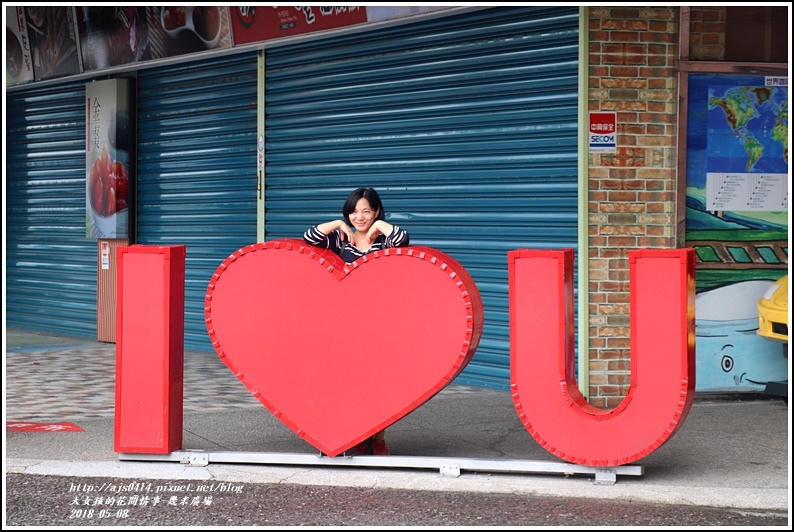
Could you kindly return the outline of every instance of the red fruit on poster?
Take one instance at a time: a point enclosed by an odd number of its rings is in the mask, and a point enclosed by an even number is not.
[[[116,196],[115,187],[111,186],[106,189],[104,200],[104,216],[110,216],[116,212]]]
[[[97,214],[102,215],[103,209],[103,202],[104,190],[100,171],[95,172],[92,170],[90,178],[90,185],[91,203],[92,207]],[[97,164],[93,165],[97,167]]]
[[[104,147],[100,159],[100,168],[101,174],[103,178],[111,173],[112,169],[112,164],[113,162],[110,157],[107,147]]]
[[[127,207],[129,177],[127,169],[121,162],[112,160],[106,148],[98,159],[93,163],[89,178],[89,189],[91,196],[91,205],[97,214],[104,217],[109,216]]]
[[[113,166],[113,180],[116,196],[117,206],[119,201],[123,201],[126,209],[126,201],[128,197],[128,185],[129,177],[125,166],[121,162],[116,161]],[[117,211],[123,209],[116,207]]]

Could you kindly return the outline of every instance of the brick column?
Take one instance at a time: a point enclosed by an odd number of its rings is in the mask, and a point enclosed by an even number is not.
[[[690,11],[690,53],[689,59],[707,61],[722,61],[725,57],[725,38],[726,16],[725,6],[719,7],[693,7]]]
[[[589,111],[617,111],[617,153],[590,154],[588,211],[589,229],[589,314],[590,360],[589,395],[591,405],[610,408],[618,405],[627,393],[630,381],[629,278],[628,251],[639,248],[675,248],[676,154],[678,7],[594,7],[589,9]]]

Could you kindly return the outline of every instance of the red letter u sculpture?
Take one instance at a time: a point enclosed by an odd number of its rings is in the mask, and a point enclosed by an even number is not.
[[[520,418],[532,437],[549,452],[569,462],[596,467],[618,466],[639,460],[664,444],[684,422],[693,401],[695,388],[694,267],[694,249],[640,250],[630,252],[631,378],[629,390],[622,403],[610,411],[589,404],[577,389],[574,366],[573,276],[573,250],[544,251],[528,250],[511,251],[508,255],[511,343],[511,386],[514,404]]]

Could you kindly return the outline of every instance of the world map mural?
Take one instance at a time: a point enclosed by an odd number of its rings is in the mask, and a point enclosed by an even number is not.
[[[696,334],[697,340],[697,391],[731,392],[736,391],[763,391],[770,382],[787,380],[788,371],[785,344],[758,336],[757,302],[772,283],[788,272],[788,202],[789,182],[788,149],[788,79],[784,76],[702,75],[690,75],[686,162],[686,245],[695,248],[697,256]]]

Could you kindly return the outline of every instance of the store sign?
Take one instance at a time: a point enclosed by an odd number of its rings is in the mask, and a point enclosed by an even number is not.
[[[367,22],[367,11],[365,6],[304,6],[300,7],[282,6],[244,6],[242,7],[230,7],[231,19],[235,45],[244,44],[278,38],[331,29]]]
[[[230,7],[229,11],[235,46],[285,37],[339,28],[352,25],[410,16],[448,8],[448,6],[393,6],[371,5],[369,6],[304,6],[300,7],[282,6],[244,6]]]
[[[86,236],[90,238],[128,238],[129,230],[130,176],[130,163],[129,146],[133,145],[129,113],[129,82],[125,79],[110,79],[86,84]]]
[[[588,141],[590,153],[616,153],[617,149],[616,144],[617,125],[616,112],[590,112],[589,119],[589,134]]]

